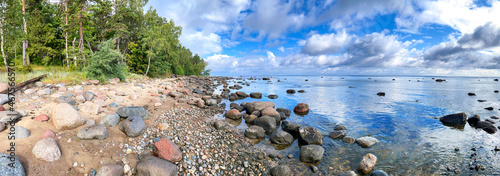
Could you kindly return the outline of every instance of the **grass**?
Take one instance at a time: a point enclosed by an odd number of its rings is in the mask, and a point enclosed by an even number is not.
[[[32,66],[32,71],[27,73],[21,73],[17,71],[15,73],[15,83],[18,84],[41,75],[46,74],[48,75],[44,79],[40,80],[46,84],[54,84],[61,83],[69,85],[73,85],[90,80],[86,78],[85,72],[76,70],[70,70],[65,67],[61,66],[46,66],[48,67],[40,66]],[[0,69],[0,82],[7,83],[9,78],[6,72],[5,68]],[[127,78],[145,78],[146,76],[131,73],[127,74]]]

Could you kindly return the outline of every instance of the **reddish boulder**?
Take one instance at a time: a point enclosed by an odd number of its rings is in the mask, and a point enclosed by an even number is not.
[[[46,114],[42,114],[37,116],[34,118],[34,120],[44,122],[44,121],[48,121],[49,119],[47,115]]]
[[[176,145],[171,141],[165,138],[163,138],[158,141],[159,142],[154,143],[154,147],[153,152],[154,150],[154,155],[160,158],[171,162],[174,163],[182,160],[182,153]]]
[[[237,109],[232,109],[228,111],[227,111],[224,116],[227,118],[229,118],[235,120],[241,119],[242,115]]]
[[[299,113],[307,113],[309,110],[309,106],[305,103],[301,103],[297,104],[294,108],[294,112]]]
[[[48,138],[56,138],[56,135],[50,130],[48,129],[42,134],[41,139]]]

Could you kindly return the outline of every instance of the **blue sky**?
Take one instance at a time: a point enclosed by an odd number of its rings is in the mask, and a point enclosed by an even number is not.
[[[324,0],[320,1],[310,0],[194,0],[185,1],[171,0],[150,0],[145,8],[154,7],[161,16],[171,19],[183,28],[180,42],[203,57],[207,62],[212,75],[382,75],[440,75],[491,76],[500,75],[500,1],[486,0],[475,1],[467,0],[440,0],[436,1],[420,0]]]

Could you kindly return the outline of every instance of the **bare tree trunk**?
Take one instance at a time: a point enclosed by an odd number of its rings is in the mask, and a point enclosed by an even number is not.
[[[27,27],[25,18],[24,14],[25,16],[25,0],[22,0],[22,6],[23,18],[24,30],[26,35],[27,35],[27,31],[26,27]],[[26,39],[24,40],[23,41],[23,52],[22,50],[23,56],[23,66],[27,65],[26,64],[26,51],[27,43],[27,39]]]
[[[67,0],[64,0],[64,5],[65,21],[65,26],[66,24],[65,31],[65,45],[66,57],[67,67],[69,70],[70,64],[68,53],[68,34],[67,29],[68,31],[67,27],[68,23],[67,4]]]
[[[81,12],[79,18],[80,22],[79,23],[79,34],[80,38],[79,43],[79,54],[81,58],[82,60],[84,56],[83,51],[84,44],[83,43],[83,32],[82,23],[83,19],[82,18],[82,13],[84,12]],[[75,65],[76,67],[76,63],[75,61]]]
[[[4,41],[3,26],[2,27],[3,23],[3,19],[4,19],[2,15],[0,23],[0,27],[1,43],[1,49],[2,55],[6,69],[6,71],[8,71],[8,67],[7,62],[4,51]]]
[[[77,63],[76,65],[76,59],[77,61],[76,55],[74,49],[75,51],[75,44],[76,38],[75,36],[73,42],[72,40],[72,44],[73,48],[72,46],[73,54],[73,58],[74,64],[76,67]]]
[[[146,73],[144,75],[146,76],[148,73],[150,66],[150,62],[151,58],[149,55],[148,60],[148,65]]]

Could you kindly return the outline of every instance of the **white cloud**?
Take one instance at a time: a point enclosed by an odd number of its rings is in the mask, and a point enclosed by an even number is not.
[[[339,33],[323,34],[324,35],[319,34],[315,34],[306,40],[305,44],[302,48],[302,52],[310,55],[314,55],[331,54],[336,53],[342,50],[342,48],[350,42],[353,37],[353,35],[349,35],[344,31]]]
[[[181,35],[180,39],[181,43],[191,50],[200,55],[204,55],[212,53],[220,53],[222,50],[221,41],[221,37],[218,35],[213,33],[209,33],[207,34],[203,32],[196,32],[194,33]]]
[[[281,45],[278,49],[279,51],[284,52],[285,50],[286,49],[282,46]]]

